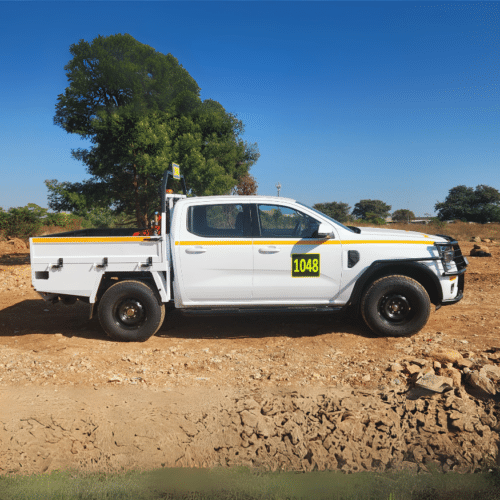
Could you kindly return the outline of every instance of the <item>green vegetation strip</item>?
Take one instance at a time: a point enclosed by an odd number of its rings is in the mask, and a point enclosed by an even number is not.
[[[239,499],[243,500],[264,499],[282,500],[315,499],[406,500],[440,499],[461,500],[475,499],[486,500],[500,498],[500,472],[496,470],[474,474],[438,473],[413,474],[408,472],[388,473],[367,473],[345,474],[334,472],[295,473],[291,472],[264,472],[245,468],[189,469],[172,468],[143,472],[131,472],[119,474],[86,473],[66,471],[34,476],[0,476],[0,500],[96,500],[107,499],[111,500],[188,499]]]

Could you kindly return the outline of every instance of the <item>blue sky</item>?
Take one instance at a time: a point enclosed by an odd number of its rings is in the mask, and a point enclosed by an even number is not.
[[[499,102],[500,48],[500,4],[496,2],[210,2],[65,2],[0,2],[0,172],[0,204],[4,209],[34,203],[47,208],[46,179],[76,182],[88,177],[82,164],[71,158],[71,148],[85,147],[86,143],[53,124],[56,98],[68,86],[63,66],[71,59],[69,47],[81,39],[90,41],[99,35],[126,33],[162,53],[172,53],[200,85],[202,99],[214,99],[245,122],[244,140],[257,143],[262,156],[251,171],[259,185],[259,194],[276,195],[275,183],[281,182],[281,194],[309,204],[332,201],[346,202],[352,207],[362,199],[380,199],[396,209],[409,208],[418,215],[434,214],[434,203],[444,200],[450,188],[462,184],[474,187],[482,183],[500,189],[500,107]]]

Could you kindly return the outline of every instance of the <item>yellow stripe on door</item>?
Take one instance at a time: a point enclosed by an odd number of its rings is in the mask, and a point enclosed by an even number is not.
[[[251,245],[252,243],[256,245],[335,245],[342,244],[346,245],[367,244],[418,244],[433,245],[433,242],[429,241],[413,240],[410,241],[406,240],[346,240],[342,241],[336,240],[281,240],[261,240],[257,239],[252,241],[250,240],[218,240],[196,241],[177,241],[176,244],[181,246],[206,245]]]

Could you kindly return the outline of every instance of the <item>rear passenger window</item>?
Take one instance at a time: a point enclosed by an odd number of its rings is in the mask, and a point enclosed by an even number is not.
[[[221,204],[219,205],[213,205],[191,206],[188,211],[188,231],[198,236],[207,237],[244,237],[244,224],[245,219],[243,205],[239,204]]]

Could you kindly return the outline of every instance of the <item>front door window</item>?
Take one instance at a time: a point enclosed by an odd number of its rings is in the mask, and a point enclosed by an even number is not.
[[[312,238],[319,227],[319,222],[315,219],[305,214],[288,207],[276,205],[258,205],[258,210],[260,222],[261,236],[272,238]]]

